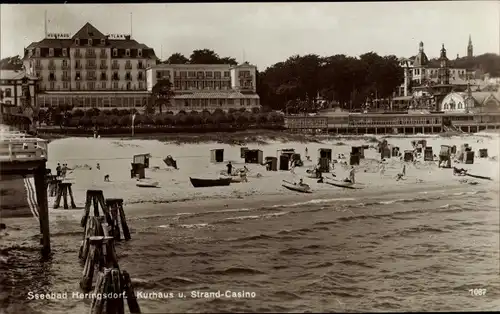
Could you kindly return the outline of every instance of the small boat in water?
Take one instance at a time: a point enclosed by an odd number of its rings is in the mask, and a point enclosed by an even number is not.
[[[232,181],[232,178],[228,178],[210,179],[205,179],[191,178],[190,176],[190,181],[194,188],[204,187],[225,186],[229,186]]]
[[[155,181],[137,181],[136,186],[141,187],[150,188],[154,188],[159,187],[159,183]]]
[[[300,184],[293,183],[285,180],[283,180],[284,184],[283,182],[282,186],[290,190],[303,193],[312,193],[312,192],[309,185],[305,184],[300,185]]]

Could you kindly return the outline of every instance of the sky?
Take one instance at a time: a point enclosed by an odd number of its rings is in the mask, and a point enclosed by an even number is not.
[[[222,57],[229,56],[236,58],[240,62],[247,61],[258,66],[262,70],[293,55],[316,54],[323,56],[342,54],[356,56],[371,51],[384,55],[392,54],[401,57],[409,57],[418,53],[418,43],[422,40],[428,58],[438,57],[441,45],[445,44],[449,59],[466,55],[469,34],[472,38],[475,55],[486,53],[500,53],[500,1],[436,1],[424,2],[408,2],[282,3],[214,3],[142,4],[54,4],[48,5],[0,4],[0,52],[1,58],[22,54],[25,46],[44,38],[44,13],[47,9],[48,33],[75,33],[88,21],[104,34],[131,34],[130,12],[132,14],[132,38],[153,48],[157,56],[164,60],[177,51],[189,57],[193,50],[206,48],[214,50]]]

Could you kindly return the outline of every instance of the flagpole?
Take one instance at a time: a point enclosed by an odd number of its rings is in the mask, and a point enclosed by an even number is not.
[[[134,123],[136,115],[135,112],[132,116],[132,120],[131,124],[132,122],[131,129],[132,127],[131,133],[132,131],[132,138],[134,135]]]

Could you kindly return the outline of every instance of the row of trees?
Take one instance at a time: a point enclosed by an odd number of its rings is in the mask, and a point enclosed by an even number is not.
[[[132,122],[132,114],[135,114],[134,126],[166,126],[175,127],[180,126],[184,127],[189,126],[212,125],[230,125],[234,127],[245,127],[251,125],[283,125],[283,116],[274,112],[267,112],[263,110],[254,110],[251,112],[243,110],[230,109],[227,113],[219,109],[212,112],[205,110],[200,112],[194,111],[179,111],[176,115],[172,112],[168,112],[160,114],[139,114],[135,109],[129,110],[101,110],[94,108],[85,111],[78,109],[71,111],[71,108],[67,106],[59,106],[50,108],[46,110],[40,110],[36,119],[41,123],[49,125],[58,126],[62,128],[69,127],[83,127],[87,128],[92,126],[109,127],[119,126],[120,127],[130,127]]]

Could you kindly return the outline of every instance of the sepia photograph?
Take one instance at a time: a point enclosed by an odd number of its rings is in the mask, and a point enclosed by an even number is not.
[[[0,314],[250,313],[393,312],[500,312],[500,1],[375,1],[365,2],[239,2],[0,4]]]

